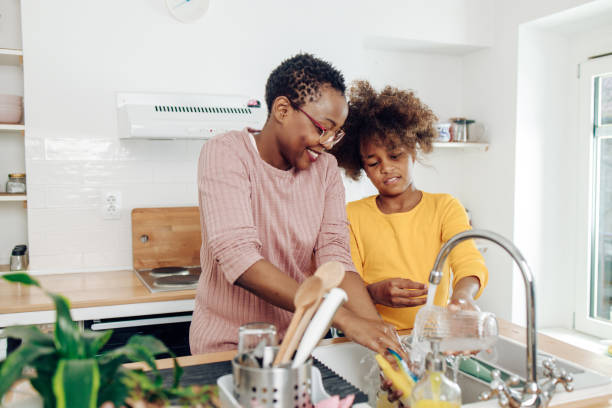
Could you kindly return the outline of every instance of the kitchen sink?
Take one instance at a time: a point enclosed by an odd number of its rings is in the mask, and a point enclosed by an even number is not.
[[[371,397],[370,402],[371,406],[377,387],[376,364],[373,356],[373,352],[355,343],[349,342],[318,347],[312,354],[321,362],[339,375]],[[537,358],[538,364],[538,379],[543,378],[541,362],[548,358],[554,357],[557,367],[571,373],[574,378],[574,392],[568,393],[559,385],[551,403],[573,400],[577,398],[583,399],[592,395],[597,387],[607,386],[606,392],[612,393],[611,378],[601,375],[572,363],[543,352],[538,352]],[[496,352],[475,358],[486,366],[499,369],[502,373],[502,378],[516,373],[523,383],[526,378],[526,369],[525,365],[526,355],[525,346],[508,338],[499,337],[495,347]],[[462,407],[467,404],[481,407],[498,407],[497,399],[480,403],[478,398],[481,393],[489,389],[488,383],[463,372],[459,371],[457,377],[457,381],[462,391]],[[452,371],[449,367],[448,377],[452,379]]]

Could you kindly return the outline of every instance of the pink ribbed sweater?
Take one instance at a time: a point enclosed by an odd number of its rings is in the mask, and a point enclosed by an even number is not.
[[[277,169],[262,160],[246,129],[241,131],[233,131],[217,136],[205,143],[201,151],[198,166],[199,201],[202,230],[201,266],[202,271],[197,290],[193,319],[190,330],[190,345],[192,354],[236,349],[239,325],[249,322],[267,322],[275,324],[281,338],[291,320],[291,313],[268,303],[247,291],[233,284],[245,270],[263,257],[300,283],[319,265],[330,260],[342,261],[347,270],[355,271],[350,254],[348,227],[346,216],[344,188],[335,158],[324,152],[307,170],[301,171]]]

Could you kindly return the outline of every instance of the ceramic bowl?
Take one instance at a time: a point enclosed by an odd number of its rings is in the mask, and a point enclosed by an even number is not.
[[[20,123],[22,116],[23,111],[22,111],[21,107],[0,107],[0,123],[11,124],[15,124]]]
[[[21,106],[23,98],[22,96],[5,94],[0,94],[0,104],[4,104],[17,105]]]

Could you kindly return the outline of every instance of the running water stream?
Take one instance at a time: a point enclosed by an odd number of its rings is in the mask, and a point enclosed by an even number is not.
[[[430,283],[428,290],[427,300],[426,303],[426,307],[429,306],[433,306],[437,288],[438,284]]]

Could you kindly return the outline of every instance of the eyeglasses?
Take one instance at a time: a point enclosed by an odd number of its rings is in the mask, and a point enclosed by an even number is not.
[[[344,129],[340,129],[334,132],[326,128],[313,118],[311,116],[298,106],[294,105],[294,107],[305,115],[320,132],[319,143],[323,145],[328,145],[330,146],[326,149],[330,149],[344,137],[345,133]]]

